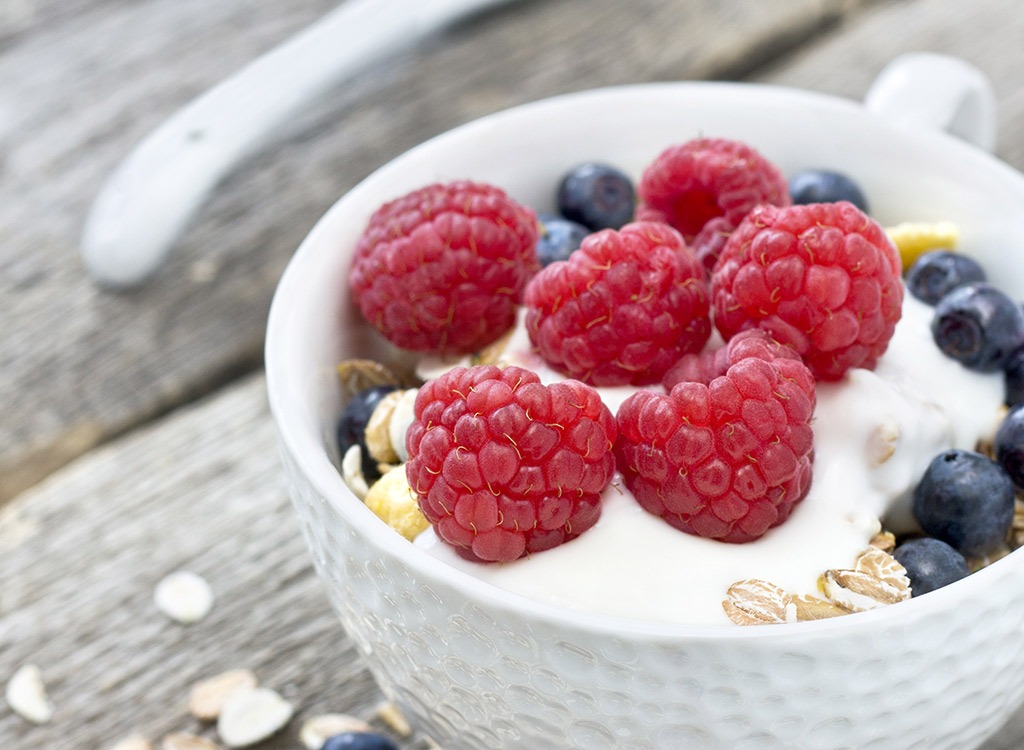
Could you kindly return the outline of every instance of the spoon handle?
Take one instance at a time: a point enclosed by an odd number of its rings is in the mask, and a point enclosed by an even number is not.
[[[187,104],[146,137],[119,165],[101,189],[87,216],[80,249],[86,270],[98,283],[113,287],[132,287],[146,280],[159,268],[208,194],[240,161],[266,143],[282,125],[335,85],[388,54],[443,25],[508,0],[348,0],[331,13]]]

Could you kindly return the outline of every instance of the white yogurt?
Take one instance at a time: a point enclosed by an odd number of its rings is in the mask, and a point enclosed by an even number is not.
[[[913,526],[909,508],[912,488],[935,455],[951,447],[973,449],[979,439],[993,434],[1003,394],[1002,376],[973,373],[943,355],[932,342],[929,325],[933,309],[906,294],[900,323],[887,351],[874,371],[854,369],[839,383],[818,385],[813,429],[815,444],[814,479],[809,493],[786,522],[752,543],[733,545],[684,534],[640,508],[619,477],[604,493],[602,516],[594,527],[565,545],[509,563],[479,564],[463,560],[429,530],[414,542],[435,557],[506,590],[573,609],[675,624],[730,624],[720,604],[730,584],[749,577],[769,581],[793,593],[815,593],[819,576],[829,568],[848,568],[886,519],[885,527],[897,532]],[[506,350],[515,363],[536,370],[545,383],[562,378],[529,351],[529,341],[521,325]],[[635,387],[598,389],[613,413]]]

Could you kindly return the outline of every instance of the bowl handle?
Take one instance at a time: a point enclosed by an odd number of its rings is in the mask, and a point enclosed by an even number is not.
[[[895,58],[883,69],[866,94],[864,104],[867,109],[887,120],[903,126],[944,131],[992,153],[995,148],[997,123],[995,97],[989,79],[973,65],[954,57],[933,53],[907,53]]]
[[[335,10],[186,105],[145,138],[112,173],[95,200],[85,222],[80,251],[87,272],[103,286],[132,287],[146,280],[157,270],[211,190],[246,157],[261,147],[286,123],[333,86],[391,52],[450,22],[509,0],[346,0]]]

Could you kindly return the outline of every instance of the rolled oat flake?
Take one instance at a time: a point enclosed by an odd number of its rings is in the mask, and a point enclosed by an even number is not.
[[[223,705],[217,724],[217,731],[223,741],[228,747],[235,748],[247,747],[268,738],[287,725],[293,714],[293,706],[276,692],[267,688],[256,688],[236,692],[230,695]]]
[[[178,571],[168,575],[157,584],[154,594],[154,601],[158,609],[169,617],[183,624],[191,624],[204,618],[212,608],[213,600],[213,592],[207,582],[196,574],[186,571]]]
[[[33,723],[40,724],[47,723],[52,719],[54,708],[47,695],[41,672],[37,665],[27,664],[18,669],[8,682],[6,689],[6,700],[11,709],[23,718]]]

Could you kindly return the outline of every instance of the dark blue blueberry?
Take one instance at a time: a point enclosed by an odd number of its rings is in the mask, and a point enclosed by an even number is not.
[[[971,282],[986,282],[986,275],[982,267],[973,258],[948,250],[935,250],[922,254],[907,272],[906,287],[915,297],[933,306],[944,296],[955,288]]]
[[[631,179],[621,171],[611,166],[598,163],[587,163],[576,167],[566,174],[557,190],[557,203],[559,212],[566,218],[582,225],[593,231],[608,228],[618,229],[633,219],[635,207],[635,190]]]
[[[893,553],[894,557],[906,570],[911,583],[912,596],[916,597],[930,592],[966,577],[970,572],[965,557],[950,545],[940,540],[932,538],[920,538],[907,541],[897,546]]]
[[[997,430],[994,443],[996,459],[1007,473],[1012,481],[1019,487],[1024,488],[1024,406],[1017,405],[1006,414]]]
[[[940,299],[936,306],[931,328],[935,343],[946,354],[972,370],[990,372],[1002,370],[1011,355],[1024,344],[1024,312],[1017,303],[992,285],[982,282],[974,282],[957,287]]]
[[[398,750],[397,745],[386,736],[373,732],[347,732],[329,737],[320,750]]]
[[[849,201],[865,213],[869,212],[868,203],[859,185],[846,175],[838,172],[827,170],[811,169],[794,174],[789,181],[789,191],[792,202],[796,204],[827,203],[841,201]]]
[[[1005,402],[1007,406],[1012,407],[1024,403],[1024,347],[1013,352],[1006,362],[1004,368]]]
[[[395,386],[384,385],[370,388],[355,395],[346,406],[337,424],[336,434],[340,456],[343,458],[352,445],[360,444],[363,474],[369,482],[380,477],[376,461],[370,456],[365,443],[365,431],[373,411],[386,394],[396,389]]]
[[[979,453],[962,450],[949,450],[934,458],[914,491],[913,502],[914,516],[925,533],[948,543],[967,557],[981,556],[997,550],[1004,542],[1014,513],[1014,487],[1009,475],[998,463]]]
[[[582,241],[590,232],[587,228],[582,225],[564,218],[548,214],[539,215],[540,229],[536,250],[538,258],[543,267],[553,262],[566,260],[573,251],[579,248]]]

